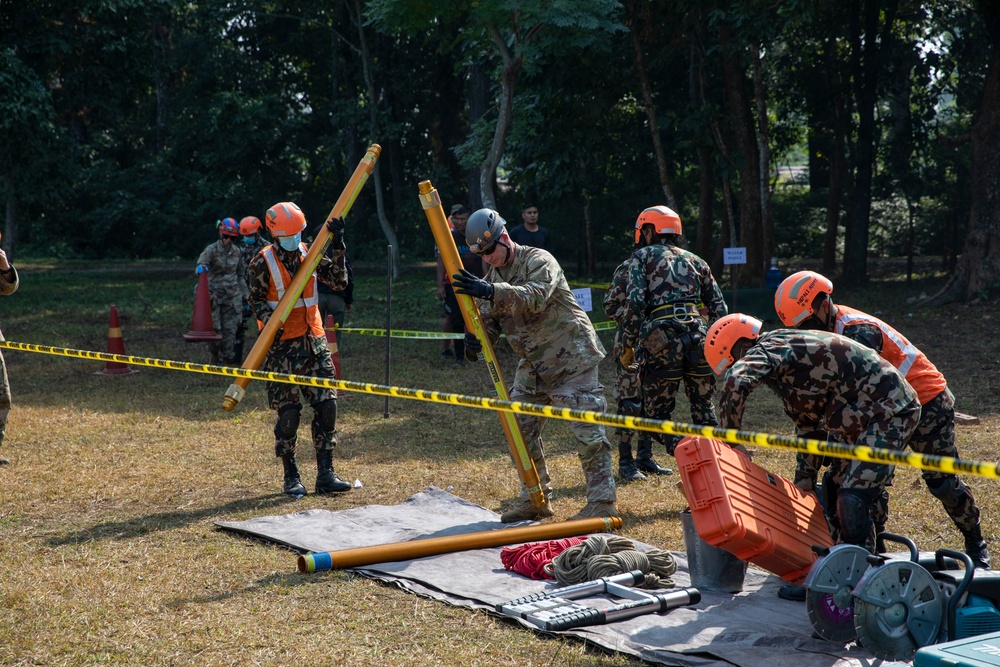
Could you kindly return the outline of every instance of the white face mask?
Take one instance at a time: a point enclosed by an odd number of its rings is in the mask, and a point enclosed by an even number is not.
[[[278,238],[279,245],[286,251],[292,251],[299,247],[301,237],[301,233],[298,233],[293,236],[281,237]]]

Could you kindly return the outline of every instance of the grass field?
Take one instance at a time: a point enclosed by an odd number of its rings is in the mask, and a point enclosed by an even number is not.
[[[231,414],[219,408],[229,380],[221,376],[147,368],[127,378],[96,375],[104,363],[17,351],[5,351],[15,403],[2,453],[14,462],[0,469],[0,664],[9,665],[521,665],[622,665],[639,663],[568,640],[547,638],[500,619],[423,599],[345,572],[298,575],[293,552],[224,534],[212,523],[317,508],[335,510],[372,504],[395,504],[432,484],[496,511],[519,487],[496,416],[485,411],[396,398],[385,398],[352,394],[340,403],[340,443],[334,463],[341,476],[364,484],[346,495],[290,500],[281,494],[281,464],[273,455],[273,414],[267,410],[263,385],[252,381],[242,402]],[[0,323],[7,340],[97,351],[106,350],[110,305],[117,305],[128,355],[208,363],[207,346],[182,341],[190,326],[195,282],[191,264],[154,263],[95,266],[20,264],[22,286],[15,295],[0,300]],[[942,284],[933,275],[907,288],[888,264],[868,290],[840,295],[842,302],[879,314],[909,336],[947,375],[961,411],[979,416],[980,424],[959,427],[960,450],[964,458],[993,460],[1000,421],[998,306],[994,301],[917,311],[907,300]],[[686,505],[674,476],[619,488],[625,536],[668,549],[683,550],[678,514]],[[402,339],[391,343],[390,385],[489,396],[491,388],[484,366],[451,367],[438,361],[440,342]],[[961,548],[961,538],[913,469],[899,469],[894,486],[890,530],[913,537],[923,549]],[[407,266],[392,289],[393,328],[435,331],[440,325],[433,266]],[[584,504],[582,477],[568,423],[552,420],[546,428],[557,520],[566,519]],[[385,384],[385,339],[345,333],[340,354],[344,379]],[[386,320],[386,280],[377,269],[358,268],[355,306],[347,326],[383,327]],[[788,434],[792,428],[768,392],[753,396],[746,428]],[[998,483],[976,478],[971,482],[984,513],[984,533],[996,549]],[[306,417],[300,432],[301,469],[308,489],[316,476]],[[777,472],[791,473],[792,454],[757,449],[755,461]],[[498,346],[505,374],[512,378],[514,357],[503,342]],[[610,399],[613,367],[607,359],[600,369]],[[682,399],[674,418],[687,420],[687,408]],[[610,349],[610,331],[600,335]]]

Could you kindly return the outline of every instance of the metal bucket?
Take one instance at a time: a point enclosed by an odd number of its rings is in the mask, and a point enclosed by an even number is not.
[[[730,593],[737,593],[742,591],[747,564],[726,550],[710,545],[698,536],[690,509],[686,509],[680,513],[691,584],[698,589]]]

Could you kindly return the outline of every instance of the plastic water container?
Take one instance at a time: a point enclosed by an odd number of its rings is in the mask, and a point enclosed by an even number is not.
[[[783,279],[783,275],[777,265],[777,258],[771,258],[771,266],[767,272],[765,278],[765,287],[772,289],[777,289]]]

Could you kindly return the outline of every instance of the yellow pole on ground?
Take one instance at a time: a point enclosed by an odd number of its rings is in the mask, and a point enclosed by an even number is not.
[[[421,181],[419,185],[419,197],[439,250],[448,277],[457,273],[464,267],[449,228],[439,194],[429,181]],[[535,465],[527,451],[525,441],[517,417],[513,413],[497,411],[518,472],[533,505],[541,508],[545,503],[545,498]],[[509,400],[509,395],[500,370],[492,344],[487,335],[474,298],[468,295],[456,294],[457,299],[467,330],[474,333],[482,345],[482,353],[499,398],[503,400]]]
[[[389,562],[396,562],[461,551],[487,548],[540,540],[550,540],[616,530],[622,527],[622,519],[618,517],[598,517],[568,521],[429,538],[328,552],[318,552],[302,555],[297,558],[297,568],[299,572],[306,573],[332,569],[342,569]]]
[[[331,241],[329,231],[324,222],[299,269],[294,276],[271,317],[260,332],[256,342],[240,368],[257,371],[271,347],[278,329],[282,327]],[[372,144],[358,165],[325,222],[346,215],[371,174],[382,149],[378,144]],[[225,393],[222,408],[227,411],[232,411],[241,400],[250,378],[237,378]]]

